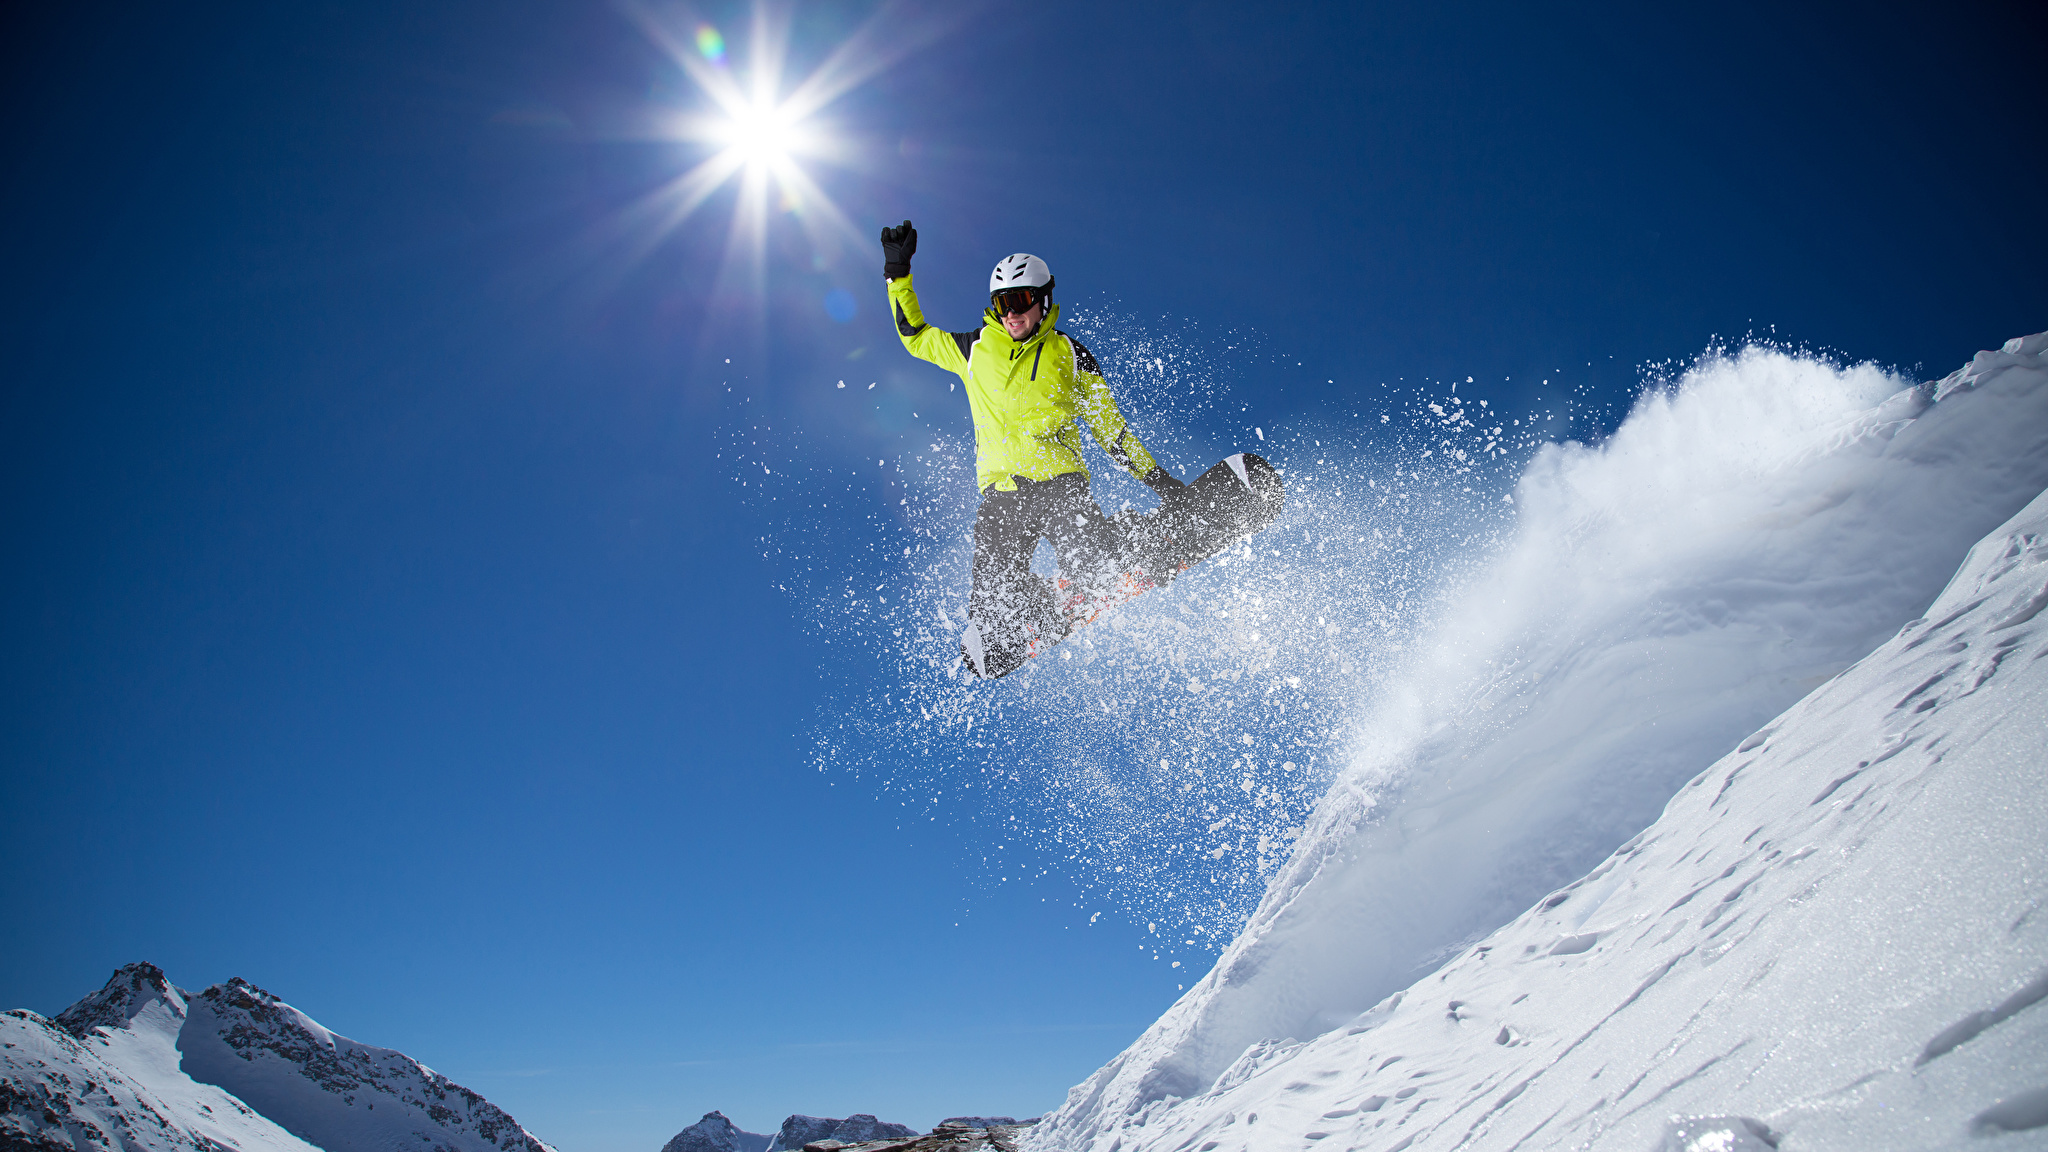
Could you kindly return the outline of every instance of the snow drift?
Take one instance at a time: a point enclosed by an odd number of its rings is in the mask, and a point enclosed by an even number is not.
[[[1772,716],[1862,657],[1937,594],[1968,546],[2048,486],[2048,333],[2010,342],[1937,383],[1913,385],[1867,366],[1849,368],[1755,347],[1702,362],[1671,387],[1646,396],[1606,445],[1548,447],[1530,463],[1514,493],[1519,523],[1498,562],[1451,601],[1425,653],[1364,716],[1359,744],[1252,918],[1212,971],[1126,1052],[1079,1087],[1030,1139],[1037,1148],[1177,1147],[1188,1132],[1179,1121],[1286,1044],[1355,1027],[1360,1014],[1594,865],[1650,822],[1685,782]]]

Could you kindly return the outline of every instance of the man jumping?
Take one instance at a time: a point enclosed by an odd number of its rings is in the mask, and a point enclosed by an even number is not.
[[[1122,573],[1124,545],[1118,525],[1103,515],[1089,493],[1090,474],[1082,459],[1076,419],[1085,420],[1099,445],[1114,462],[1170,501],[1184,489],[1131,433],[1093,357],[1081,343],[1056,328],[1060,307],[1049,299],[1055,280],[1043,259],[1019,252],[998,262],[990,277],[990,305],[978,330],[953,334],[926,324],[909,272],[917,235],[909,220],[881,232],[891,310],[901,339],[908,352],[960,376],[970,403],[977,443],[977,483],[984,497],[975,522],[969,621],[962,639],[962,657],[978,677],[1000,676],[1067,634],[1067,604],[1084,604],[1105,595]],[[1068,595],[1062,598],[1051,582],[1029,571],[1039,538],[1051,541]]]

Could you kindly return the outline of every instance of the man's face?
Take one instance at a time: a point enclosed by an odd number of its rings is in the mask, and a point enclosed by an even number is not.
[[[1038,324],[1044,313],[1044,304],[1041,300],[1034,303],[1031,309],[1023,313],[1005,313],[1002,318],[1006,330],[1013,340],[1022,338]]]

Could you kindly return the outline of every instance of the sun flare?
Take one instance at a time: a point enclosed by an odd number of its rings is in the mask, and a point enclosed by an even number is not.
[[[804,147],[805,140],[803,129],[787,106],[765,105],[749,105],[731,115],[719,134],[751,164],[778,166]]]
[[[656,134],[698,153],[692,165],[610,222],[620,239],[641,256],[652,252],[663,237],[679,228],[719,191],[736,182],[737,192],[716,291],[719,296],[759,296],[765,286],[767,239],[771,227],[796,226],[809,244],[813,268],[824,268],[863,246],[862,238],[812,174],[818,167],[856,168],[863,151],[845,127],[821,115],[835,102],[928,38],[929,27],[917,37],[878,36],[893,11],[887,4],[859,30],[829,50],[815,69],[791,85],[783,82],[790,53],[789,16],[763,0],[744,34],[733,37],[706,22],[684,23],[642,5],[627,10],[692,83],[699,98],[695,107],[666,112]]]

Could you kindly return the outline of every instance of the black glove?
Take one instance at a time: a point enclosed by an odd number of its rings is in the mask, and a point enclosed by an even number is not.
[[[1166,471],[1163,467],[1156,466],[1142,478],[1144,483],[1158,494],[1163,501],[1176,498],[1185,492],[1187,485]]]
[[[906,219],[900,227],[883,227],[880,237],[885,262],[884,269],[885,278],[892,280],[909,275],[911,259],[915,251],[917,239],[916,232],[910,221]]]

